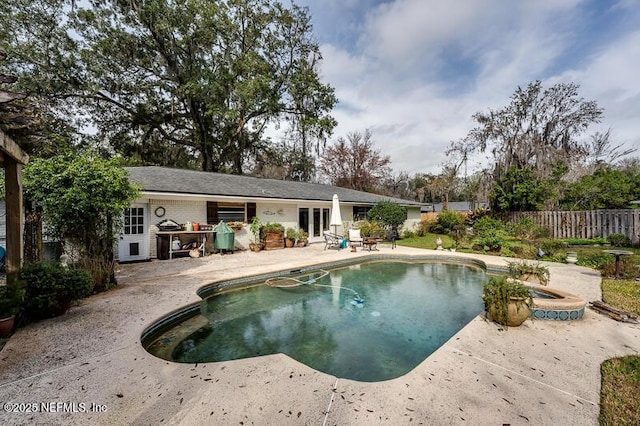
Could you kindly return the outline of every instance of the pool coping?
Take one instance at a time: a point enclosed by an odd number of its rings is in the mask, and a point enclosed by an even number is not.
[[[141,332],[172,310],[200,301],[196,291],[208,283],[222,279],[356,257],[366,258],[368,253],[322,250],[321,246],[255,254],[245,253],[120,266],[118,288],[85,300],[62,317],[32,324],[17,331],[0,354],[0,399],[9,402],[67,401],[107,407],[103,412],[3,413],[3,423],[96,424],[268,424],[484,424],[488,423],[543,424],[562,422],[569,424],[597,424],[600,375],[600,363],[609,357],[640,353],[640,325],[618,323],[588,309],[580,321],[566,322],[527,320],[523,326],[505,332],[479,315],[410,373],[396,379],[373,384],[336,378],[310,369],[283,355],[200,365],[170,363],[148,355],[140,343]],[[599,273],[572,265],[544,263],[551,271],[550,285],[591,300],[600,300]],[[443,253],[398,247],[395,251],[382,245],[379,253],[475,258],[495,267],[504,266],[509,259],[459,253]]]

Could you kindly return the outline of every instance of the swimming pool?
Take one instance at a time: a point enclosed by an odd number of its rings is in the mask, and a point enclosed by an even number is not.
[[[338,377],[368,382],[392,379],[411,371],[483,310],[481,294],[486,277],[483,269],[470,265],[427,262],[403,262],[395,260],[366,262],[332,269],[323,277],[321,272],[305,272],[297,276],[300,281],[313,283],[291,288],[274,288],[263,285],[247,284],[241,289],[220,294],[204,299],[195,315],[147,339],[143,343],[149,352],[161,358],[177,362],[193,363],[212,362],[283,353],[315,369]]]

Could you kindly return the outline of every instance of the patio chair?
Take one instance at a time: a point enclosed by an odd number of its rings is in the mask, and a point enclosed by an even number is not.
[[[325,250],[329,248],[333,248],[340,249],[341,242],[343,238],[340,236],[336,234],[334,234],[326,230],[323,234],[325,241],[325,246],[324,250]]]
[[[348,234],[348,241],[350,246],[362,246],[363,240],[360,229],[349,229]]]

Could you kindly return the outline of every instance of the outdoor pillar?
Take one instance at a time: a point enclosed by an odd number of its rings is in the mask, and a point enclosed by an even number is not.
[[[16,284],[19,271],[22,265],[23,242],[22,235],[22,218],[23,204],[21,182],[21,173],[22,165],[8,156],[5,156],[5,181],[6,219],[6,264],[7,284],[10,285]]]

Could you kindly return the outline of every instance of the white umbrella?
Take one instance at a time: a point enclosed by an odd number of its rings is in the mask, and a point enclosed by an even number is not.
[[[337,234],[337,227],[342,225],[342,221],[340,211],[339,199],[337,194],[333,194],[332,208],[330,226],[335,227],[334,234]]]

